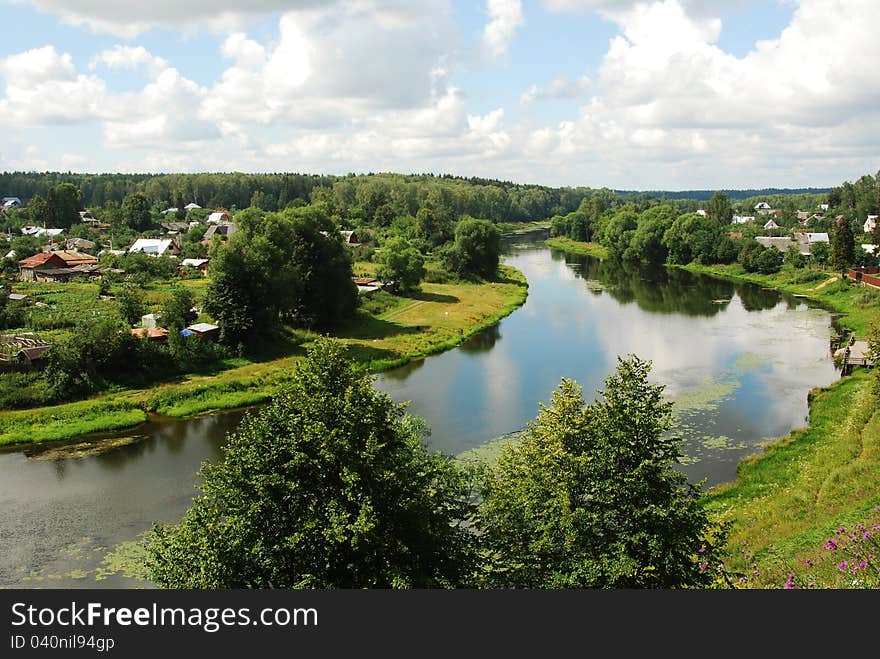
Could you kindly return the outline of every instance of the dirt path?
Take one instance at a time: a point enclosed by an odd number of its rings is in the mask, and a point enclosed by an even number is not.
[[[812,289],[813,291],[819,290],[838,280],[839,280],[839,276],[835,276],[831,277]]]

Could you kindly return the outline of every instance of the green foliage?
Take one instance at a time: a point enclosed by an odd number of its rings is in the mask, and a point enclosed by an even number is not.
[[[795,274],[792,280],[792,282],[797,284],[815,282],[829,278],[826,272],[814,270],[804,270]]]
[[[413,245],[403,238],[392,238],[385,242],[378,256],[379,267],[377,273],[378,277],[383,281],[394,281],[399,283],[399,290],[406,292],[418,289],[420,282],[426,273],[424,257]]]
[[[136,371],[148,359],[144,349],[149,344],[132,336],[128,325],[119,315],[105,314],[87,318],[75,324],[74,331],[53,345],[48,354],[48,363],[45,374],[53,399],[63,400],[87,394],[100,389],[116,377],[131,371]]]
[[[180,330],[189,325],[196,319],[197,314],[192,311],[194,300],[192,292],[188,289],[181,286],[173,286],[170,297],[163,305],[161,311],[161,319],[162,325],[172,333],[178,333]]]
[[[799,269],[805,267],[807,260],[805,256],[800,251],[796,244],[792,244],[788,248],[784,256],[784,263],[794,268]]]
[[[141,193],[135,193],[125,197],[121,207],[121,219],[127,226],[137,231],[143,231],[151,227],[152,221],[149,201],[145,195]]]
[[[733,215],[733,210],[728,197],[723,191],[716,191],[706,207],[710,219],[722,226],[727,227],[731,223]]]
[[[716,549],[707,539],[714,528],[698,499],[699,487],[688,484],[686,477],[674,468],[681,455],[677,440],[667,434],[672,422],[671,404],[663,399],[663,387],[648,383],[650,363],[630,357],[619,360],[617,371],[607,379],[599,400],[587,405],[576,382],[563,378],[548,407],[543,406],[536,420],[529,425],[521,441],[507,445],[499,455],[496,466],[485,482],[478,524],[486,564],[484,578],[489,587],[536,588],[661,588],[706,586],[712,579],[706,568]]]
[[[723,255],[719,253],[719,246],[724,245],[724,230],[715,220],[695,214],[683,214],[678,217],[664,234],[663,243],[668,251],[668,262],[675,264],[687,264],[694,261],[704,265],[718,262],[720,257],[729,258],[730,254],[729,248],[725,247]]]
[[[26,210],[29,219],[32,224],[38,226],[47,226],[53,219],[50,215],[48,203],[39,194],[35,194],[28,202]]]
[[[116,295],[116,301],[119,312],[129,325],[135,325],[139,323],[142,317],[146,312],[146,307],[143,300],[143,292],[130,286],[124,286],[122,290]]]
[[[79,189],[71,183],[60,183],[49,190],[47,201],[47,207],[49,219],[54,228],[68,228],[80,220],[79,211],[82,207],[81,195]]]
[[[816,264],[824,266],[829,263],[831,256],[831,249],[828,243],[822,242],[811,244],[810,253],[810,259]]]
[[[783,253],[773,247],[765,247],[755,241],[750,241],[744,246],[739,255],[739,261],[747,272],[757,272],[763,274],[772,274],[779,271],[782,266],[784,258]]]
[[[462,276],[476,276],[487,278],[495,276],[500,261],[501,235],[497,228],[491,222],[470,217],[465,217],[455,226],[455,240],[451,250],[445,253],[445,264],[448,269]]]
[[[224,245],[212,247],[210,284],[206,293],[205,310],[218,321],[223,341],[229,345],[248,344],[275,331],[283,321],[306,327],[329,328],[352,317],[357,301],[357,291],[352,279],[352,263],[350,253],[339,237],[324,209],[306,206],[277,213],[263,213],[253,208],[236,215],[238,230]]]
[[[248,415],[226,445],[222,462],[202,465],[202,493],[178,525],[155,525],[147,550],[150,578],[162,588],[403,588],[465,586],[472,571],[472,537],[463,524],[471,512],[469,480],[448,457],[428,452],[422,441],[424,427],[386,394],[373,389],[371,377],[357,371],[337,342],[320,338],[297,370],[289,387],[261,411]]]
[[[840,221],[837,225],[832,237],[832,242],[831,265],[832,269],[839,272],[846,270],[852,263],[854,259],[855,242],[853,232],[849,222],[845,221]]]

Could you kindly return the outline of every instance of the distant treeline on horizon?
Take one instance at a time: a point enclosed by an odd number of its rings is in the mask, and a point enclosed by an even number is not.
[[[714,195],[714,190],[636,192],[578,186],[555,187],[491,179],[424,173],[420,174],[376,173],[336,175],[279,172],[275,173],[214,172],[192,173],[97,173],[13,171],[0,173],[0,197],[18,197],[25,205],[37,195],[46,200],[57,185],[70,184],[77,188],[80,207],[112,216],[127,197],[142,194],[155,213],[168,208],[181,208],[193,202],[204,208],[233,210],[255,207],[268,211],[324,202],[331,213],[348,218],[356,224],[378,224],[385,227],[395,217],[416,215],[424,207],[454,220],[466,215],[501,222],[541,221],[575,212],[586,200],[599,199],[604,207],[630,203],[639,210],[662,201],[674,203],[680,212],[694,212]],[[791,204],[812,208],[829,193],[829,189],[811,188],[792,189],[768,188],[763,190],[724,190],[725,194],[739,206],[750,207],[754,199],[783,204],[783,197]]]
[[[779,195],[820,194],[828,194],[833,188],[811,188],[775,188],[753,189],[719,189],[731,199],[745,199],[762,196]],[[641,191],[629,190],[614,190],[615,193],[624,196],[630,195],[651,196],[662,198],[680,200],[709,200],[717,190],[686,190],[682,191],[648,190]]]

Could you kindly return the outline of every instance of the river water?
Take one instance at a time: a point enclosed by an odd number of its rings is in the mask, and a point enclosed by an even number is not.
[[[570,256],[543,246],[540,235],[509,238],[504,261],[524,271],[531,287],[524,307],[454,350],[379,376],[376,384],[399,401],[410,401],[409,411],[424,418],[431,430],[430,447],[453,455],[485,446],[489,440],[519,429],[536,416],[539,402],[547,402],[563,376],[577,380],[590,400],[616,365],[618,355],[633,354],[653,362],[652,377],[674,402],[685,461],[682,467],[692,481],[705,480],[708,486],[735,479],[737,462],[767,441],[806,423],[808,390],[827,385],[839,377],[831,359],[832,315],[803,301],[749,285],[735,284],[678,270],[626,268],[587,257]],[[197,493],[198,469],[203,460],[218,460],[226,433],[238,426],[242,412],[183,420],[155,420],[121,435],[139,440],[101,454],[75,458],[57,457],[41,447],[0,452],[0,587],[149,587],[131,567],[137,564],[136,539],[155,522],[177,522]]]

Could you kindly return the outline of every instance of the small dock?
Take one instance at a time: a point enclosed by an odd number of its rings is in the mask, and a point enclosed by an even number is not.
[[[858,366],[863,367],[872,367],[873,363],[870,357],[869,346],[867,340],[852,337],[846,345],[837,350],[834,354],[835,361],[841,365],[842,371],[842,375],[847,375],[851,373],[854,367]]]

